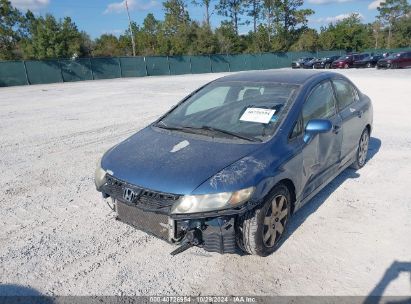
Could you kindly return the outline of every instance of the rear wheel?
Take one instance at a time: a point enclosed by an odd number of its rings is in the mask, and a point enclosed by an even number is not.
[[[356,169],[360,169],[361,168],[365,165],[367,157],[368,152],[369,140],[370,137],[368,129],[366,128],[361,135],[357,150],[356,157],[356,158],[353,164],[352,163],[352,168]]]
[[[272,190],[261,207],[246,214],[243,217],[240,221],[237,233],[239,234],[237,238],[240,248],[247,253],[262,256],[266,256],[274,252],[277,248],[285,232],[290,215],[291,203],[289,190],[285,185],[279,184]]]
[[[372,66],[372,64],[371,63],[367,63],[367,68],[371,68]]]
[[[325,66],[326,69],[330,69],[331,65],[332,64],[327,63]]]

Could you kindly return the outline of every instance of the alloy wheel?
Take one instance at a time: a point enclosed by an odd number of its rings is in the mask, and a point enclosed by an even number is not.
[[[360,140],[358,154],[358,162],[360,166],[363,166],[365,163],[367,157],[369,141],[369,136],[368,132],[363,132],[363,133]]]
[[[270,208],[268,208],[264,219],[263,240],[265,247],[273,247],[280,238],[284,231],[288,216],[288,203],[287,198],[283,195],[278,195],[272,200]]]

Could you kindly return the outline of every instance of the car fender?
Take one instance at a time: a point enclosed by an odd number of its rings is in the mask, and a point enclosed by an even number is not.
[[[278,144],[270,143],[264,148],[249,155],[226,167],[203,183],[192,192],[192,194],[231,192],[250,187],[255,187],[255,190],[250,200],[257,204],[262,202],[261,198],[266,197],[274,186],[283,180],[289,180],[294,185],[296,197],[301,191],[302,171],[302,157],[300,144],[282,146],[289,148],[278,151]]]

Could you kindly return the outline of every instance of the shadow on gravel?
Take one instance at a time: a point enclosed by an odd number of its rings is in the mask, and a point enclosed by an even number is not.
[[[411,262],[404,262],[394,261],[389,268],[388,268],[379,282],[370,293],[365,300],[363,304],[378,304],[382,302],[389,304],[407,304],[411,303],[411,297],[405,297],[402,299],[391,299],[386,301],[383,296],[385,290],[390,283],[395,280],[399,277],[400,273],[404,272],[408,272],[410,276],[410,287],[411,285]]]
[[[341,173],[323,189],[299,210],[295,214],[292,218],[287,229],[287,233],[278,246],[278,249],[282,245],[303,222],[322,205],[335,190],[339,187],[348,179],[354,179],[360,177],[360,175],[355,169],[348,168]],[[381,146],[381,140],[372,136],[370,139],[369,146],[367,161],[373,158],[378,152]]]
[[[21,304],[25,303],[36,304],[50,304],[54,303],[53,298],[45,296],[37,290],[30,287],[14,284],[0,284],[0,303],[9,304],[13,304],[17,303]]]
[[[21,285],[13,284],[0,284],[0,296],[42,296],[43,294],[38,291],[37,290],[30,287],[26,287]]]
[[[381,146],[381,140],[377,138],[371,136],[369,144],[368,156],[367,161],[368,161],[374,157],[374,155],[378,153]]]

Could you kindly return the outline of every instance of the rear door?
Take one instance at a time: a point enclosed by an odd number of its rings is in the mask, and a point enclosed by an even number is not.
[[[331,82],[327,80],[314,87],[308,96],[303,106],[301,118],[304,130],[309,120],[314,119],[328,119],[334,124],[334,130],[330,132],[318,134],[308,143],[303,147],[303,185],[305,185],[303,192],[303,198],[307,197],[314,190],[328,179],[334,172],[339,163],[342,140],[342,133],[340,132],[341,124],[341,119],[337,113],[336,108],[336,103]]]
[[[403,54],[405,55],[403,59],[402,57],[402,66],[400,66],[404,68],[411,67],[411,52],[410,52]]]
[[[362,118],[363,112],[362,105],[359,101],[359,95],[355,87],[353,87],[351,83],[343,79],[334,79],[332,80],[336,96],[339,114],[342,120],[342,128],[341,163],[342,165],[350,159],[356,151],[359,139],[362,132],[363,124]]]

